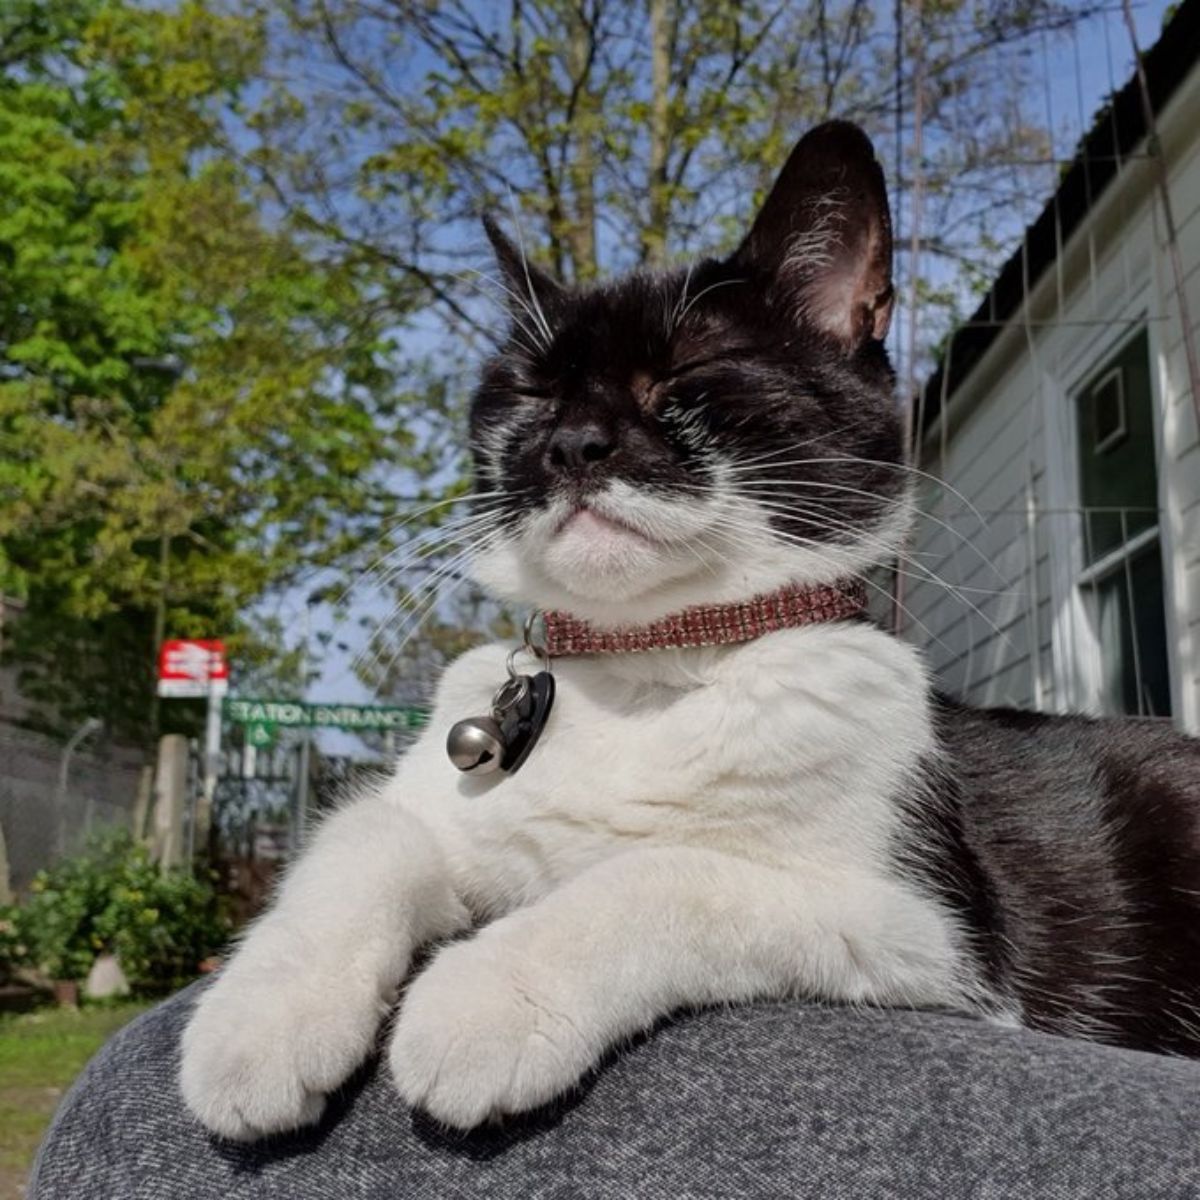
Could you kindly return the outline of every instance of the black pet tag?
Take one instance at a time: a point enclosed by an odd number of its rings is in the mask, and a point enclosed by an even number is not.
[[[447,741],[447,752],[453,764],[461,771],[471,774],[488,774],[500,770],[512,775],[524,764],[543,731],[554,701],[555,687],[548,656],[531,642],[532,616],[526,623],[523,649],[532,653],[545,663],[546,668],[532,676],[518,673],[514,664],[518,649],[509,654],[507,665],[509,677],[493,696],[490,716],[470,718],[457,722],[450,730]]]
[[[505,748],[501,763],[501,769],[513,775],[524,763],[540,737],[552,707],[555,691],[554,677],[547,671],[541,671],[533,676],[518,676],[522,685],[520,698],[507,711],[499,721]]]

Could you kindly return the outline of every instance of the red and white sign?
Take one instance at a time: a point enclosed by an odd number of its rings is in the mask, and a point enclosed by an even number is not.
[[[228,691],[229,673],[223,642],[218,640],[194,640],[171,640],[163,643],[160,650],[158,676],[158,696],[175,698],[203,698],[212,695],[221,695]]]

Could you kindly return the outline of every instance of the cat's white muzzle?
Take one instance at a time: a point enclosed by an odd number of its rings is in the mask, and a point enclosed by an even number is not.
[[[690,572],[700,565],[694,544],[708,524],[703,515],[704,506],[644,493],[622,481],[615,481],[580,505],[561,499],[553,501],[542,518],[532,523],[523,542],[548,577],[575,597],[615,601],[632,600]]]
[[[774,532],[767,509],[718,485],[707,495],[676,498],[615,481],[583,501],[559,497],[524,519],[512,535],[493,542],[475,557],[473,573],[480,584],[499,598],[540,609],[563,609],[604,628],[647,622],[693,605],[741,601],[791,583],[816,586],[860,574],[877,562],[886,561],[903,540],[908,521],[908,503],[902,502],[860,541],[804,545]]]

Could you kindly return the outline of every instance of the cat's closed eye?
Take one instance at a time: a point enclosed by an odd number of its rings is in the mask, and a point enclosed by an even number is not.
[[[705,355],[701,357],[689,359],[671,367],[668,376],[661,382],[670,383],[689,374],[697,372],[709,367],[726,364],[737,359],[737,351],[722,351],[718,353]]]
[[[630,390],[639,407],[649,411],[658,407],[664,397],[664,386],[669,384],[669,379],[664,379],[645,369],[638,369],[633,371],[629,381]]]

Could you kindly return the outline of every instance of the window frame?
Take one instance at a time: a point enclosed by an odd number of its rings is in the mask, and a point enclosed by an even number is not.
[[[1129,566],[1153,541],[1158,543],[1163,572],[1163,618],[1165,627],[1171,718],[1178,716],[1180,699],[1172,589],[1174,570],[1165,512],[1165,475],[1162,457],[1162,386],[1157,324],[1143,306],[1131,313],[1121,333],[1106,339],[1095,339],[1076,356],[1067,381],[1056,381],[1057,402],[1064,408],[1058,447],[1047,447],[1048,467],[1061,471],[1065,496],[1079,516],[1057,523],[1055,541],[1066,541],[1062,570],[1055,584],[1055,607],[1063,617],[1054,623],[1055,694],[1067,701],[1062,707],[1099,715],[1104,713],[1103,655],[1094,615],[1094,589],[1089,596],[1088,589]],[[1089,564],[1088,560],[1080,463],[1081,435],[1081,408],[1088,394],[1099,389],[1119,366],[1104,370],[1104,365],[1121,356],[1132,342],[1145,335],[1154,440],[1157,520]],[[1128,416],[1123,412],[1122,427],[1128,427]]]
[[[1117,385],[1117,391],[1120,420],[1117,428],[1100,441],[1093,444],[1090,452],[1096,456],[1103,455],[1107,450],[1116,445],[1128,434],[1128,425],[1124,381],[1124,369],[1120,366],[1114,366],[1087,389],[1087,394],[1093,398],[1115,377]]]

